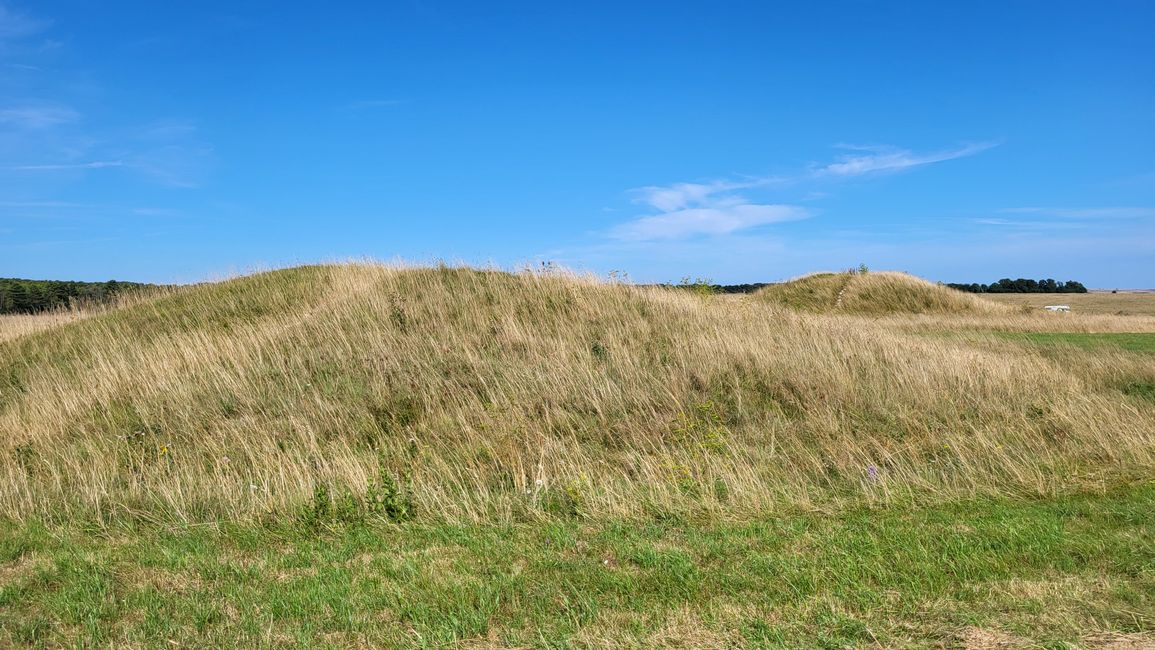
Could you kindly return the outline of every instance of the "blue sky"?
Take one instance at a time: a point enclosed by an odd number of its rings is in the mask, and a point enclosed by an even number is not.
[[[276,265],[361,257],[516,265],[546,260],[597,273],[624,271],[637,281],[675,281],[687,275],[723,282],[767,281],[863,263],[945,281],[990,281],[1006,276],[1074,278],[1096,287],[1155,287],[1155,3],[1145,1],[1059,2],[455,2],[424,1],[319,3],[0,0],[0,276],[186,282]]]

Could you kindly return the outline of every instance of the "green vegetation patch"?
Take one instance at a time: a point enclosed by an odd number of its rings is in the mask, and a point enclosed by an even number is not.
[[[1123,385],[1122,392],[1126,394],[1153,402],[1155,402],[1155,381],[1136,381]]]
[[[1113,348],[1135,352],[1155,352],[1155,333],[1047,333],[1025,332],[999,332],[998,336],[1015,341],[1019,341],[1042,346],[1071,346],[1088,349]]]
[[[969,628],[986,628],[1049,647],[1105,630],[1148,635],[1155,627],[1155,486],[1141,484],[1106,493],[1034,501],[984,500],[926,508],[863,509],[835,515],[795,513],[738,523],[667,518],[645,521],[552,521],[512,525],[367,524],[304,529],[298,526],[60,531],[29,525],[0,525],[0,644],[67,645],[270,645],[440,647],[470,640],[487,647],[730,646],[745,647],[950,646]]]

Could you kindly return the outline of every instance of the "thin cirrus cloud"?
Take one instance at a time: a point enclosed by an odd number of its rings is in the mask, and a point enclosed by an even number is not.
[[[803,219],[813,215],[811,210],[792,205],[755,203],[734,192],[773,184],[779,181],[775,176],[737,181],[718,181],[707,183],[679,183],[668,186],[648,186],[633,191],[637,196],[634,202],[644,204],[658,210],[659,214],[643,216],[619,225],[611,230],[610,235],[614,239],[632,241],[663,239],[678,239],[702,235],[724,235],[766,224]]]
[[[38,165],[24,165],[9,167],[10,170],[17,171],[61,171],[84,170],[122,167],[125,165],[123,161],[94,161],[82,163],[50,164]]]
[[[66,106],[51,104],[28,104],[0,109],[0,124],[23,129],[44,129],[77,121],[81,117],[78,112]]]
[[[1140,207],[1091,207],[1087,208],[1051,207],[1020,207],[1003,209],[999,212],[1010,214],[1026,214],[1056,217],[1067,219],[1138,219],[1155,217],[1155,209]]]
[[[843,156],[836,162],[810,168],[808,172],[792,177],[774,176],[754,177],[741,180],[723,180],[701,183],[677,183],[665,186],[647,186],[633,190],[636,202],[656,210],[657,214],[643,215],[612,228],[608,234],[611,239],[633,241],[683,239],[698,236],[718,236],[769,224],[804,219],[814,216],[815,210],[796,205],[755,202],[738,193],[743,190],[795,184],[806,181],[814,182],[839,180],[853,177],[893,172],[974,155],[998,145],[990,142],[965,145],[954,149],[924,154],[891,147],[843,147],[863,152]]]
[[[997,218],[980,218],[971,220],[973,223],[982,226],[990,226],[1006,230],[1035,231],[1046,232],[1075,230],[1088,228],[1089,224],[1082,221],[1065,221],[1061,222],[1042,220],[1012,220]]]
[[[701,235],[724,235],[762,225],[808,218],[814,214],[811,210],[797,206],[778,204],[762,204],[743,202],[736,197],[731,202],[719,202],[708,207],[692,207],[660,214],[642,217],[620,225],[613,229],[610,234],[613,239],[629,241],[641,241],[665,239],[680,239]]]
[[[664,212],[670,212],[682,209],[691,205],[708,202],[715,194],[759,187],[787,181],[776,177],[763,177],[739,181],[716,181],[708,183],[678,183],[667,186],[650,186],[639,188],[633,191],[637,196],[634,203],[644,203]]]
[[[115,169],[126,178],[135,178],[172,188],[197,188],[205,181],[215,160],[213,148],[199,137],[195,123],[189,120],[162,119],[129,127],[114,127],[94,121],[86,114],[52,97],[53,84],[51,78],[29,73],[27,89],[36,88],[35,95],[18,98],[5,98],[0,108],[0,174],[58,174],[69,181],[84,181],[86,172]],[[52,26],[51,21],[30,16],[15,9],[5,0],[0,0],[0,54],[25,51],[19,42],[39,37]],[[34,74],[37,66],[23,65],[22,69]],[[18,89],[22,87],[17,79],[11,85]]]
[[[844,155],[837,161],[814,169],[813,173],[814,177],[851,177],[877,173],[894,172],[902,170],[965,157],[977,154],[997,146],[997,142],[971,143],[954,149],[926,154],[917,154],[908,150],[883,146],[873,147],[842,146],[846,148],[865,151],[869,153]]]
[[[34,35],[44,30],[49,25],[49,21],[39,20],[10,9],[5,3],[0,2],[0,42],[19,39]]]
[[[184,121],[165,121],[119,132],[105,144],[86,153],[90,159],[78,161],[73,158],[75,152],[57,151],[56,157],[65,160],[20,164],[0,167],[3,171],[25,173],[79,172],[117,168],[157,184],[173,188],[195,188],[200,186],[210,170],[215,157],[213,148],[199,139],[195,125]]]

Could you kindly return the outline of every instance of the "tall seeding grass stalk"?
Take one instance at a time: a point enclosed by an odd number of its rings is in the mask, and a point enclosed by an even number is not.
[[[363,263],[286,269],[141,297],[110,310],[47,321],[0,320],[0,517],[114,520],[125,516],[168,521],[249,520],[313,511],[318,517],[382,516],[457,521],[707,512],[724,515],[777,508],[990,494],[1040,494],[1091,488],[1152,474],[1155,467],[1155,403],[1119,390],[1126,381],[1155,381],[1150,359],[1101,361],[1091,351],[1055,358],[1003,340],[954,332],[1057,328],[1054,320],[951,294],[929,315],[901,318],[873,308],[838,315],[798,312],[778,302],[600,282],[553,271],[515,274],[465,268],[409,268]],[[897,306],[926,303],[923,285],[895,274],[869,273],[853,281],[885,284],[842,295],[845,306],[892,298]],[[1060,326],[1155,332],[1155,319],[1071,318]]]

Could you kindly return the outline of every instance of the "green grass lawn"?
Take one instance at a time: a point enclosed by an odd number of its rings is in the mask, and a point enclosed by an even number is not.
[[[478,646],[587,647],[625,646],[736,647],[952,646],[963,630],[980,626],[1054,648],[1103,630],[1151,633],[1155,625],[1155,485],[1133,485],[1108,492],[1033,501],[985,500],[922,508],[863,509],[834,514],[795,512],[748,522],[664,520],[605,522],[566,520],[508,525],[373,524],[308,532],[298,526],[161,529],[148,526],[99,532],[0,523],[0,644],[194,646],[270,645],[439,647],[470,639]]]
[[[1002,332],[998,335],[1011,340],[1046,346],[1072,346],[1089,349],[1102,348],[1116,348],[1133,352],[1155,352],[1155,333],[1052,333],[1030,332]]]

